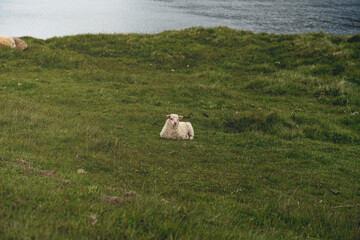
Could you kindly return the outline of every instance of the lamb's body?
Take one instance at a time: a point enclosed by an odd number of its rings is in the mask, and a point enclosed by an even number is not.
[[[0,46],[4,46],[9,47],[13,49],[14,48],[16,48],[16,44],[14,39],[12,37],[4,36],[0,36]]]
[[[163,138],[177,140],[183,140],[187,139],[192,140],[194,137],[194,131],[192,126],[190,122],[180,122],[177,120],[182,119],[182,116],[179,116],[175,114],[170,114],[172,115],[167,115],[167,119],[163,128],[160,134],[161,137]]]

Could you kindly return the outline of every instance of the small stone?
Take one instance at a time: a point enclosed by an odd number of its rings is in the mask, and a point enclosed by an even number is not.
[[[136,197],[137,195],[138,194],[134,191],[132,191],[125,193],[124,196],[127,197]]]
[[[340,192],[336,190],[330,189],[328,190],[335,195],[338,195]]]
[[[82,169],[78,169],[77,172],[79,174],[86,174],[87,172],[86,171]]]
[[[94,214],[92,213],[90,217],[91,219],[91,225],[93,225],[94,226],[97,222],[96,214]]]

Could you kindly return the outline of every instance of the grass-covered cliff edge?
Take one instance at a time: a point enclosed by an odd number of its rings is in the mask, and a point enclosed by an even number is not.
[[[336,36],[319,33],[292,35],[257,34],[225,28],[193,28],[180,31],[170,31],[154,35],[82,35],[41,40],[28,37],[23,37],[30,49],[23,52],[0,48],[0,237],[7,239],[359,239],[360,229],[360,35]],[[194,125],[195,137],[194,141],[172,141],[161,139],[159,135],[168,113],[182,114]],[[88,173],[77,172],[81,168]]]

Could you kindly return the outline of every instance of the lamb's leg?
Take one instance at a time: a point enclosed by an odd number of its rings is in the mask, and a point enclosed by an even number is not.
[[[188,136],[190,140],[193,140],[194,136],[194,131],[192,126],[190,122],[187,122],[188,130]]]

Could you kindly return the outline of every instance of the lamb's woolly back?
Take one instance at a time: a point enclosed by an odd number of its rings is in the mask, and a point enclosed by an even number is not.
[[[163,128],[160,134],[161,137],[163,138],[177,140],[181,140],[188,139],[192,140],[194,137],[194,131],[192,126],[190,122],[179,122],[179,119],[182,119],[183,117],[176,114],[169,114],[171,115],[167,115],[167,119]]]

